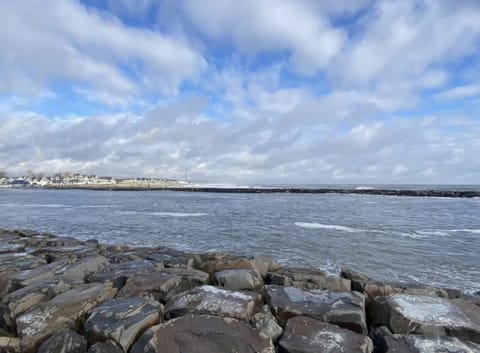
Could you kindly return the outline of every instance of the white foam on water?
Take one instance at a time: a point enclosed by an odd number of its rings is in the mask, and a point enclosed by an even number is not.
[[[78,208],[111,208],[118,207],[118,205],[80,205],[82,206],[78,206]]]
[[[157,216],[168,217],[200,217],[208,215],[205,213],[193,213],[173,212],[149,212],[148,214]]]
[[[449,231],[452,232],[467,232],[475,234],[480,234],[480,229],[471,229],[465,228],[467,229],[453,229]]]
[[[416,234],[422,236],[447,236],[449,235],[448,231],[431,229],[426,229],[428,230],[419,230],[415,231]]]
[[[0,206],[16,208],[16,207],[23,208],[62,208],[69,207],[69,206],[62,204],[31,204],[13,203],[2,203]]]
[[[313,229],[324,229],[342,231],[351,233],[355,233],[365,231],[363,230],[354,228],[340,225],[336,225],[326,224],[317,223],[299,222],[295,222],[294,225],[295,225],[302,228]]]
[[[366,186],[359,186],[354,189],[356,190],[375,190],[375,188],[374,187]]]
[[[134,211],[115,211],[116,214],[127,215],[132,215],[137,214],[140,212]]]

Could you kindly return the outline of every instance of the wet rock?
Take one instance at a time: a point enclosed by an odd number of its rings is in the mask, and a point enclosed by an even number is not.
[[[44,342],[40,346],[37,353],[85,353],[87,349],[87,343],[86,339],[74,331],[69,329],[64,329],[57,332],[50,337]]]
[[[75,257],[76,258],[80,258],[90,256],[98,255],[98,249],[96,246],[88,245],[78,245],[74,246],[63,246],[45,247],[41,247],[33,253],[36,255],[44,256],[51,262]]]
[[[0,352],[3,353],[21,353],[20,339],[16,337],[1,337],[0,335]]]
[[[289,318],[296,316],[308,316],[319,320],[324,321],[364,334],[367,332],[365,316],[365,299],[362,294],[354,292],[338,292],[318,290],[316,289],[306,291],[295,287],[267,286],[266,291],[267,301],[281,325],[284,325]]]
[[[102,269],[109,264],[109,261],[103,256],[96,255],[98,256],[89,256],[82,258],[75,262],[65,267],[61,271],[57,271],[57,275],[61,278],[65,279],[69,279],[73,283],[81,283],[85,282],[87,276],[92,273],[97,272]]]
[[[169,268],[156,272],[137,275],[130,278],[119,292],[118,297],[150,296],[157,300],[163,302],[167,301],[178,294],[201,285],[208,284],[209,280],[209,275],[204,272],[196,270],[191,270],[179,268]]]
[[[187,253],[173,249],[164,248],[162,249],[157,249],[153,252],[148,254],[145,259],[159,263],[163,263],[166,268],[187,268],[190,261],[192,260],[193,256]]]
[[[115,287],[119,288],[124,285],[125,281],[132,276],[144,273],[153,272],[158,268],[152,262],[144,260],[137,260],[120,263],[111,264],[107,266],[100,271],[87,276],[87,282],[105,282],[109,281],[113,282]]]
[[[94,344],[88,349],[87,353],[124,353],[122,349],[112,341],[110,340],[109,340],[105,342],[98,342]]]
[[[263,291],[263,279],[255,270],[239,269],[237,270],[226,270],[217,272],[212,276],[213,280],[213,284],[223,287],[229,290],[244,290]]]
[[[422,335],[391,335],[389,336],[385,336],[381,345],[382,352],[409,353],[444,353],[448,352],[461,353],[473,353],[480,352],[480,345],[473,343],[474,342],[462,341],[453,337],[430,337]]]
[[[168,301],[165,307],[166,317],[171,318],[181,316],[189,313],[210,315],[224,317],[234,318],[242,320],[249,320],[253,315],[262,297],[258,293],[243,291],[245,292],[231,291],[214,286],[204,285],[180,294]]]
[[[275,261],[265,258],[250,258],[235,256],[228,254],[209,254],[204,256],[197,256],[194,261],[193,266],[197,269],[211,274],[225,270],[238,269],[252,269],[257,271],[262,277],[266,276],[267,272],[281,268]]]
[[[43,258],[31,255],[27,253],[5,253],[0,255],[0,272],[15,271],[13,272],[31,269],[40,266],[44,265],[48,262]]]
[[[271,272],[267,274],[267,283],[272,285],[289,286],[297,287],[303,289],[319,289],[335,291],[351,291],[351,287],[350,280],[340,277],[328,276],[322,271],[313,269],[297,268],[285,268],[275,272]]]
[[[374,300],[368,307],[368,316],[373,326],[387,326],[393,333],[400,334],[406,334],[411,333],[441,336],[447,335],[476,342],[480,342],[480,307],[462,299],[449,300],[444,298],[421,296],[415,296],[403,294],[395,294],[390,296],[380,297]]]
[[[351,289],[365,294],[367,302],[380,296],[386,296],[397,293],[414,295],[418,296],[449,297],[447,290],[430,286],[420,284],[412,283],[380,282],[354,271],[343,269],[341,275],[341,276],[350,280],[351,282]]]
[[[275,353],[274,348],[271,341],[262,337],[246,323],[231,319],[224,319],[216,317],[199,315],[187,315],[150,328],[133,346],[130,353],[173,353],[184,352],[207,353],[224,353],[228,352],[243,353]]]
[[[31,352],[51,334],[62,328],[71,328],[75,329],[80,326],[86,313],[102,302],[114,296],[116,291],[111,284],[92,283],[70,290],[59,295],[47,302],[41,304],[35,309],[17,317],[16,321],[17,333],[21,337],[23,350],[27,353]]]
[[[270,339],[275,343],[282,334],[283,330],[281,326],[277,322],[275,318],[272,314],[268,306],[264,305],[258,313],[253,316],[251,321],[254,327],[258,330],[260,335],[265,338]]]
[[[72,286],[59,279],[47,279],[49,280],[36,282],[31,285],[10,293],[4,297],[1,303],[1,313],[5,324],[13,333],[15,330],[15,321],[18,316],[32,309],[40,303],[50,300],[55,296],[71,289]]]
[[[298,316],[288,320],[283,334],[279,342],[279,345],[284,353],[342,353],[346,352],[357,353],[370,353],[374,350],[371,340],[367,336],[320,321],[304,316]]]
[[[20,243],[14,243],[10,241],[5,241],[4,239],[0,239],[0,254],[9,253],[16,253],[25,251],[25,245]]]
[[[93,310],[91,315],[85,323],[84,330],[90,342],[112,340],[122,347],[124,352],[127,352],[138,337],[141,334],[148,328],[160,322],[163,315],[163,307],[158,302],[150,301],[139,298],[129,298],[125,299],[113,299],[103,303]]]

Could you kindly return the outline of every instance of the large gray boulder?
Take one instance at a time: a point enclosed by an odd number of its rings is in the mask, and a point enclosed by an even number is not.
[[[261,296],[254,292],[242,291],[244,292],[226,290],[218,287],[206,285],[189,290],[174,297],[165,306],[166,318],[172,318],[184,315],[188,313],[203,315],[210,315],[224,317],[228,317],[243,320],[249,320],[255,312],[261,300]]]
[[[110,339],[117,343],[126,353],[139,336],[148,328],[160,322],[163,316],[163,309],[162,305],[154,301],[149,301],[139,298],[128,298],[124,299],[112,299],[103,303],[94,309],[84,326],[84,330],[90,342],[94,342],[99,341],[103,342]]]
[[[270,339],[275,343],[282,334],[283,330],[281,326],[280,326],[267,305],[265,305],[255,314],[254,314],[251,320],[252,325],[258,330],[260,335],[265,338]]]
[[[124,351],[114,342],[110,340],[109,340],[105,342],[97,342],[89,347],[87,353],[124,353]]]
[[[34,256],[26,252],[21,252],[19,253],[8,253],[0,254],[0,272],[14,272],[31,269],[47,264],[46,259],[42,257]]]
[[[109,264],[108,259],[103,256],[96,255],[94,256],[89,256],[82,258],[75,262],[66,266],[60,270],[56,273],[59,277],[67,280],[72,283],[84,283],[87,276],[92,273],[97,272]]]
[[[462,341],[453,337],[436,337],[420,335],[391,335],[384,337],[382,343],[377,343],[377,346],[382,352],[391,353],[480,353],[480,345],[473,343],[474,342]]]
[[[271,341],[262,337],[246,323],[232,319],[224,319],[216,317],[199,315],[187,315],[150,328],[133,346],[130,353],[175,353],[184,352],[207,353],[224,353],[228,352],[243,353],[274,353],[275,351]]]
[[[1,308],[0,312],[7,327],[13,332],[15,331],[15,321],[18,316],[26,312],[31,310],[40,303],[45,302],[51,299],[55,296],[71,289],[71,285],[59,279],[50,279],[34,283],[29,286],[20,289],[16,291],[12,292],[5,296],[1,302]]]
[[[370,353],[374,350],[371,340],[367,336],[353,332],[349,330],[304,316],[298,316],[288,320],[285,330],[279,342],[282,352],[289,353]]]
[[[48,336],[60,329],[65,328],[71,328],[76,329],[82,324],[85,314],[102,302],[113,297],[116,293],[116,289],[113,288],[111,284],[91,283],[65,292],[55,297],[51,300],[45,303],[40,304],[36,309],[23,314],[16,319],[16,324],[17,332],[22,341],[22,348],[25,353],[34,352],[37,346],[43,342]]]
[[[178,294],[193,288],[199,286],[209,283],[209,275],[202,271],[179,268],[167,268],[157,272],[141,274],[129,278],[118,294],[118,297],[151,296],[156,300],[163,302],[167,301]]]
[[[150,261],[144,260],[136,260],[119,263],[114,263],[106,266],[102,270],[87,276],[87,282],[105,282],[109,281],[113,283],[116,288],[122,287],[127,279],[135,275],[145,273],[152,272],[160,268]]]
[[[263,291],[263,280],[256,270],[242,269],[236,269],[234,270],[226,270],[214,273],[212,277],[213,284],[223,287],[229,290],[242,290]]]
[[[85,353],[87,349],[87,343],[86,339],[74,331],[70,329],[62,329],[51,336],[44,342],[40,346],[37,353]]]
[[[225,270],[238,269],[249,269],[256,270],[262,277],[266,276],[267,272],[276,270],[280,268],[280,265],[273,260],[266,258],[259,257],[255,258],[250,258],[228,254],[208,254],[204,255],[199,255],[194,258],[193,264],[194,268],[211,274]]]
[[[325,291],[316,289],[310,290],[302,290],[295,287],[267,286],[266,293],[267,301],[273,312],[279,321],[281,325],[285,325],[286,321],[290,318],[296,316],[308,316],[323,321],[335,324],[342,327],[364,334],[367,332],[365,313],[365,299],[362,294],[354,292],[343,292]]]
[[[328,276],[322,271],[313,269],[297,268],[286,268],[273,272],[269,272],[267,275],[267,284],[286,286],[292,286],[307,290],[310,289],[318,289],[336,291],[351,291],[351,285],[350,280],[340,277],[332,276]]]
[[[415,296],[404,294],[394,294],[389,296],[381,297],[376,298],[368,307],[368,314],[370,322],[374,326],[386,326],[392,333],[401,334],[413,333],[440,336],[447,335],[480,343],[480,308],[472,303],[461,299],[450,300],[445,298],[422,296]]]

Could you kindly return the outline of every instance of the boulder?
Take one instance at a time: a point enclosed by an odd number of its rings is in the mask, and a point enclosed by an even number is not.
[[[16,337],[4,337],[0,336],[0,352],[3,353],[21,353],[21,350],[20,339]]]
[[[98,255],[98,249],[96,246],[89,244],[84,245],[66,246],[40,247],[32,254],[43,256],[47,258],[50,262],[57,261],[63,259],[76,258],[80,258],[90,256]]]
[[[139,298],[127,298],[125,299],[112,299],[103,303],[94,309],[84,326],[84,331],[90,342],[112,340],[122,347],[124,352],[128,352],[130,347],[141,334],[148,328],[160,322],[163,316],[163,309],[162,305],[154,301],[149,301]]]
[[[187,268],[189,263],[193,257],[192,255],[178,250],[166,248],[160,248],[162,249],[157,249],[153,252],[150,253],[145,256],[145,259],[159,263],[163,263],[166,268]]]
[[[370,353],[374,350],[371,340],[366,336],[346,329],[304,316],[298,316],[288,320],[283,334],[279,342],[282,352],[289,353],[342,353],[346,352],[353,353]]]
[[[17,332],[22,341],[22,349],[27,353],[31,352],[51,334],[62,328],[71,328],[75,329],[80,326],[86,313],[102,302],[114,296],[116,291],[111,284],[93,283],[78,287],[58,295],[48,302],[40,304],[36,309],[23,314],[16,319],[16,324]]]
[[[266,291],[267,301],[273,312],[279,321],[281,325],[285,325],[286,321],[290,318],[296,316],[308,316],[323,321],[331,323],[363,334],[367,334],[367,329],[365,315],[365,299],[362,294],[354,292],[342,292],[326,291],[315,289],[306,291],[295,287],[267,286]]]
[[[475,353],[480,352],[480,345],[473,343],[474,342],[462,341],[453,337],[435,337],[420,335],[391,335],[383,337],[383,342],[377,344],[381,352],[410,353],[446,353],[450,352],[459,353]]]
[[[265,338],[270,339],[275,343],[281,335],[283,331],[282,327],[278,324],[276,319],[272,314],[268,306],[264,305],[259,312],[256,313],[252,318],[251,322],[256,329],[258,330],[260,335]]]
[[[297,268],[285,268],[274,272],[269,272],[267,275],[267,283],[272,285],[289,286],[297,287],[301,289],[318,289],[336,291],[351,291],[351,285],[350,280],[340,277],[332,276],[328,276],[322,271],[313,269]]]
[[[46,264],[47,262],[44,258],[40,257],[34,256],[26,252],[19,253],[8,253],[0,254],[0,272],[13,272],[32,269]]]
[[[211,274],[225,270],[236,269],[252,269],[257,271],[262,277],[266,276],[267,272],[281,268],[275,261],[265,258],[249,258],[227,254],[208,254],[203,256],[197,255],[194,259],[193,264],[194,268]]]
[[[254,270],[242,269],[237,269],[235,270],[226,270],[214,273],[212,277],[213,284],[223,287],[229,290],[242,290],[263,291],[263,280],[261,276]]]
[[[55,296],[71,289],[72,286],[59,279],[47,279],[49,280],[37,282],[31,285],[10,293],[4,297],[1,303],[1,308],[0,312],[7,327],[13,332],[15,331],[15,321],[18,316],[26,312],[31,310],[40,303],[50,300]]]
[[[37,353],[85,353],[87,349],[87,343],[86,339],[74,331],[70,329],[62,329],[51,336],[44,342],[40,346]]]
[[[146,260],[137,260],[133,261],[129,261],[120,263],[114,263],[106,266],[100,271],[87,276],[87,282],[105,282],[109,281],[113,282],[115,287],[118,288],[122,287],[127,279],[135,275],[151,272],[155,271],[157,268],[154,263]]]
[[[72,283],[84,283],[88,275],[92,273],[97,272],[109,264],[108,259],[103,256],[97,255],[93,256],[89,256],[81,258],[75,262],[65,267],[61,271],[57,271],[57,275],[61,278],[65,279]]]
[[[179,268],[169,268],[156,272],[142,274],[129,278],[118,294],[119,297],[150,296],[162,302],[166,302],[174,296],[185,291],[201,285],[208,284],[209,280],[209,275],[202,271]]]
[[[373,326],[386,326],[392,333],[399,334],[407,334],[412,333],[439,336],[447,335],[476,342],[480,342],[480,307],[462,299],[451,300],[444,298],[421,296],[415,296],[404,294],[394,294],[389,296],[381,297],[376,298],[373,302],[368,305],[368,314],[369,320]]]
[[[153,327],[146,331],[141,337],[133,346],[130,353],[173,353],[184,352],[207,353],[224,353],[228,352],[243,353],[274,353],[275,351],[271,341],[262,337],[246,323],[232,319],[224,319],[216,317],[200,315],[187,315]]]
[[[174,297],[165,305],[166,318],[172,318],[184,315],[188,313],[192,313],[202,315],[210,315],[224,317],[234,318],[242,320],[249,320],[255,312],[258,305],[261,300],[261,296],[254,292],[247,292],[231,291],[209,285],[206,285],[189,290]]]
[[[113,341],[109,340],[105,342],[98,342],[90,346],[90,347],[87,352],[88,353],[124,353],[124,351],[117,345]]]

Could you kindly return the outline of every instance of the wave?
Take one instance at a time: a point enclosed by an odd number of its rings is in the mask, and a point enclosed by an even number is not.
[[[32,208],[64,208],[69,207],[68,205],[60,204],[31,204],[13,203],[1,203],[0,206],[6,207],[10,207],[14,208],[16,207],[27,208],[25,207]]]
[[[465,228],[467,229],[453,229],[449,231],[452,232],[466,232],[476,234],[480,234],[480,229],[471,229]]]
[[[325,224],[317,223],[299,222],[295,222],[294,224],[299,227],[303,228],[312,229],[322,229],[335,230],[353,233],[361,232],[365,230],[363,230],[350,227],[338,225]]]
[[[148,212],[128,211],[115,211],[115,213],[123,215],[127,215],[144,214],[153,216],[168,217],[198,217],[205,216],[208,214],[206,213],[196,213],[174,212]]]

